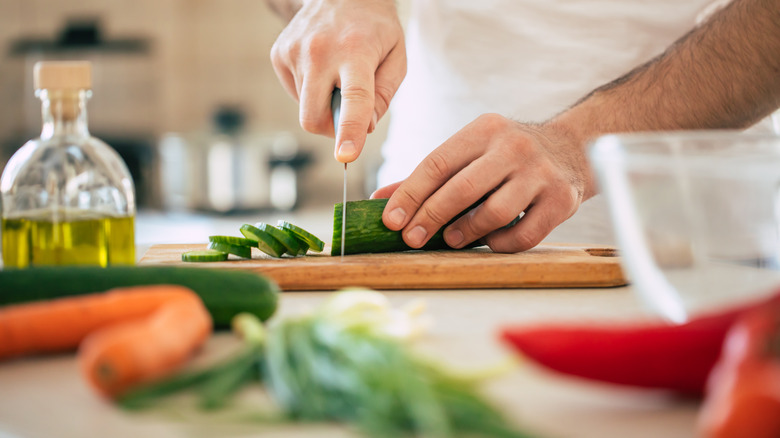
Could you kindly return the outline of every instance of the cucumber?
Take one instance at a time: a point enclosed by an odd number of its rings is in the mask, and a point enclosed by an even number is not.
[[[240,231],[247,239],[252,240],[259,249],[270,256],[278,258],[282,256],[286,251],[286,247],[272,235],[249,224],[245,224],[240,227]]]
[[[38,267],[14,270],[0,270],[0,306],[105,291],[112,288],[156,284],[176,284],[188,287],[199,295],[212,316],[215,326],[223,328],[230,326],[231,319],[238,313],[248,312],[265,321],[276,311],[280,287],[272,280],[259,274],[233,270],[209,269],[186,267],[162,266],[147,267],[129,266],[94,267],[70,266],[66,267]]]
[[[189,251],[182,253],[182,261],[187,262],[206,262],[225,261],[228,257],[228,253],[212,249],[207,249],[205,250],[197,250]]]
[[[279,220],[277,226],[283,230],[287,230],[300,240],[304,242],[315,252],[321,252],[324,248],[324,242],[304,229],[288,222],[283,220]]]
[[[235,245],[227,243],[223,243],[210,240],[207,248],[227,253],[233,254],[239,257],[248,259],[251,258],[251,247],[242,245]]]
[[[403,240],[401,231],[392,231],[385,226],[382,220],[382,214],[389,199],[368,199],[370,200],[347,201],[345,254],[393,252],[412,250]],[[431,238],[421,249],[425,250],[454,249],[445,243],[443,236],[443,229],[460,217],[484,201],[481,200],[462,212],[435,233]],[[342,217],[342,202],[334,205],[334,216],[331,255],[340,255],[341,251]],[[470,244],[464,248],[471,248],[482,245],[477,241]],[[505,226],[510,227],[519,221],[519,217]]]
[[[258,229],[271,235],[283,244],[286,249],[286,252],[293,256],[297,256],[300,250],[300,245],[298,240],[294,237],[285,232],[280,229],[265,223],[259,222],[255,224]]]

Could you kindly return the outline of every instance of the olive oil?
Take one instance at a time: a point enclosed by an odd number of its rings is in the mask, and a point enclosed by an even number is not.
[[[41,99],[42,128],[40,137],[28,140],[8,161],[0,177],[0,238],[4,268],[22,268],[50,265],[89,265],[93,266],[130,265],[135,263],[134,233],[135,197],[133,180],[125,164],[117,152],[104,142],[89,134],[87,119],[87,102],[91,94],[91,64],[81,61],[44,61],[35,64],[34,71],[35,94]]]
[[[134,217],[98,217],[93,214],[75,214],[61,222],[56,222],[46,217],[2,218],[2,254],[5,268],[21,268],[50,265],[95,265],[104,267],[110,265],[131,265],[135,263],[134,231]]]

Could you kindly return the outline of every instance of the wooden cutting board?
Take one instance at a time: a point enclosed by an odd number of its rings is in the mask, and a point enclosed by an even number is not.
[[[229,260],[224,262],[198,263],[181,263],[181,254],[186,251],[205,248],[206,244],[163,244],[152,246],[140,260],[139,265],[184,265],[206,269],[215,268],[249,270],[273,278],[283,290],[333,290],[345,287],[360,286],[378,289],[460,289],[483,288],[552,288],[621,286],[627,284],[614,248],[603,246],[581,246],[561,244],[539,246],[526,252],[511,254],[500,254],[483,247],[466,250],[414,251],[391,253],[348,255],[343,258],[329,256],[330,248],[326,247],[322,254],[309,253],[306,257],[274,259],[253,249],[253,259],[238,259],[231,255]]]

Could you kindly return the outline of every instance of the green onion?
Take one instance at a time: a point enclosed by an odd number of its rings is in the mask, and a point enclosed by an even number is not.
[[[267,331],[257,318],[250,315],[238,315],[233,322],[233,329],[244,341],[244,349],[232,358],[208,370],[178,376],[136,393],[123,401],[124,406],[145,406],[150,399],[191,387],[199,388],[202,409],[213,409],[227,405],[231,396],[253,381],[261,380],[288,419],[298,421],[337,421],[351,424],[370,437],[407,437],[411,436],[520,438],[529,436],[513,429],[499,411],[481,397],[475,380],[456,376],[412,354],[407,344],[392,335],[395,331],[388,326],[398,322],[398,311],[388,307],[386,298],[377,292],[352,290],[338,293],[313,314],[281,320]],[[408,311],[407,318],[416,317],[416,312]]]

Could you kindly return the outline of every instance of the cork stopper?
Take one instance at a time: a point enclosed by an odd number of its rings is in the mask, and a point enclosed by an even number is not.
[[[42,61],[36,63],[34,67],[34,89],[63,90],[91,89],[91,63],[87,61]]]

